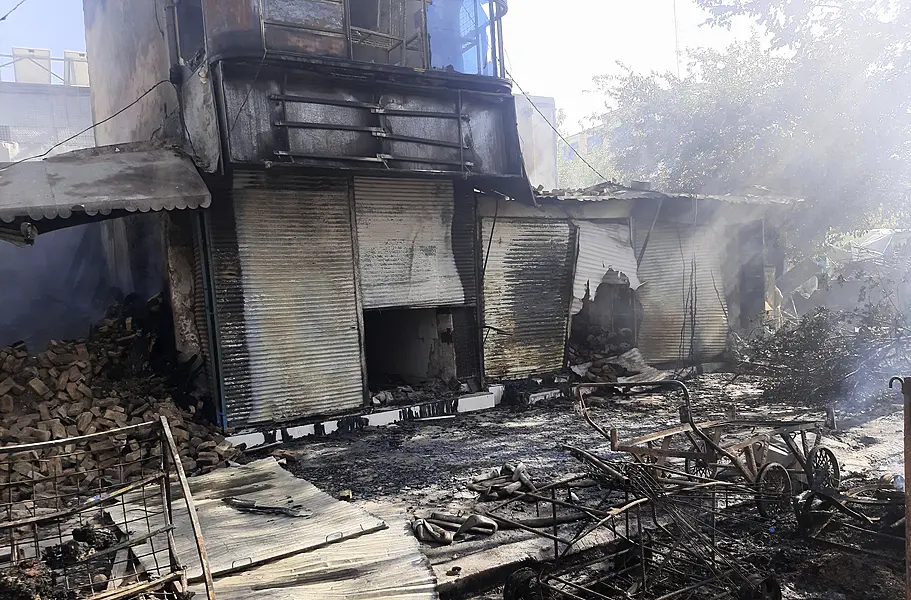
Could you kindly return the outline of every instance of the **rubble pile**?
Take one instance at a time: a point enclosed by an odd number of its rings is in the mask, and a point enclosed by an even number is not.
[[[617,362],[616,358],[632,349],[634,336],[632,330],[625,327],[613,332],[596,325],[590,324],[584,316],[574,319],[573,329],[568,346],[568,359],[571,366],[585,366],[585,369],[574,369],[577,373],[581,370],[584,380],[595,382],[616,382],[619,377],[631,374]]]
[[[173,399],[173,388],[165,377],[151,371],[148,364],[150,336],[129,317],[106,318],[85,341],[51,341],[46,351],[31,356],[22,344],[0,348],[0,445],[16,445],[77,437],[167,418],[187,474],[205,472],[239,456],[241,449],[233,447],[202,415],[203,403],[198,397],[186,395],[180,407]],[[103,439],[66,449],[77,460],[58,462],[56,477],[83,489],[92,484],[93,473],[118,464],[138,466],[148,455],[143,441],[136,439]],[[33,474],[18,472],[14,454],[11,461],[0,462],[0,483],[26,481]],[[41,461],[41,469],[51,469],[51,461]],[[126,478],[139,474],[126,472]],[[31,461],[24,461],[26,471]]]

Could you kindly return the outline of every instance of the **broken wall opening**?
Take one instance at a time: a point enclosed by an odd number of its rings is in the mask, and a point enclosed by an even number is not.
[[[409,309],[405,308],[364,310],[365,351],[368,387],[375,398],[378,394],[382,404],[424,400],[462,390],[461,380],[473,380],[477,370],[477,351],[471,341],[477,339],[470,330],[474,321],[474,307]]]
[[[571,365],[592,363],[588,371],[598,377],[613,380],[620,376],[634,375],[607,360],[628,352],[636,346],[636,335],[642,311],[638,309],[635,290],[630,287],[630,280],[624,273],[609,269],[592,295],[590,286],[582,302],[582,308],[572,317],[568,350]]]

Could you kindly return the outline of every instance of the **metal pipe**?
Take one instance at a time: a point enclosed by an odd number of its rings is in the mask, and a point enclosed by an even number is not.
[[[911,600],[911,519],[908,512],[911,507],[911,494],[909,494],[909,481],[911,481],[911,377],[892,377],[889,381],[889,388],[896,380],[900,383],[904,401],[904,480],[905,520],[905,594],[906,600]]]

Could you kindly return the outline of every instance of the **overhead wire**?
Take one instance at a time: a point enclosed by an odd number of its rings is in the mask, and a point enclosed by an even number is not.
[[[508,69],[506,71],[507,75],[516,86],[535,111],[542,117],[547,124],[575,155],[604,182],[609,180],[601,173],[574,147],[540,109],[526,92]]]
[[[60,142],[52,146],[43,153],[18,160],[0,168],[0,172],[5,171],[21,163],[36,159],[45,157],[58,147],[66,144],[76,138],[113,119],[139,103],[143,99],[163,84],[167,84],[172,83],[167,78],[158,82],[130,103],[104,119],[95,123]]]
[[[9,10],[0,18],[0,22],[7,20],[8,17],[28,0],[21,0]]]

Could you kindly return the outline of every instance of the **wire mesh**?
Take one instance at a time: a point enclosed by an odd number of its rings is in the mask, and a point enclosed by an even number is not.
[[[33,591],[36,597],[58,599],[181,598],[186,591],[186,578],[175,548],[172,517],[171,486],[186,479],[170,448],[165,420],[79,437],[0,448],[0,574],[0,596],[20,588]],[[193,503],[191,497],[185,497],[188,507]]]

